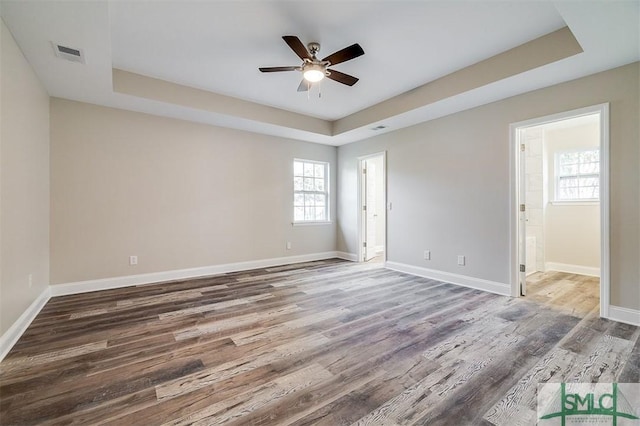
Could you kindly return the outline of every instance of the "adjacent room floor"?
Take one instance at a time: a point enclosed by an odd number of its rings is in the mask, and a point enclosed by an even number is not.
[[[52,298],[0,366],[0,416],[3,424],[300,424],[340,425],[345,424],[495,424],[499,425],[532,424],[536,422],[536,387],[539,382],[638,382],[640,371],[640,328],[598,318],[595,310],[570,310],[560,302],[565,299],[548,295],[555,303],[540,304],[533,293],[524,300],[505,297],[383,269],[380,263],[356,264],[335,259],[189,280]]]
[[[595,310],[595,315],[599,314],[600,293],[599,278],[595,277],[554,271],[549,271],[545,272],[536,272],[527,277],[527,300],[532,300],[562,310],[563,312],[580,316],[584,316]]]

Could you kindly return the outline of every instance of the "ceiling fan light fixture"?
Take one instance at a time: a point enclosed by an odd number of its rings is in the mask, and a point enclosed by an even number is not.
[[[259,67],[259,71],[265,73],[292,71],[297,71],[302,73],[303,77],[302,81],[298,87],[297,91],[302,92],[310,90],[313,83],[317,83],[326,78],[348,86],[352,86],[358,82],[358,78],[341,72],[334,69],[328,69],[328,67],[348,61],[363,55],[364,51],[360,45],[356,43],[338,51],[320,60],[316,56],[320,49],[320,44],[316,42],[309,43],[306,48],[297,36],[286,35],[282,37],[285,42],[298,57],[303,61],[301,66],[291,66]]]
[[[314,83],[320,81],[325,77],[325,73],[324,69],[321,65],[315,64],[310,64],[304,68],[303,73],[303,78],[309,82]]]

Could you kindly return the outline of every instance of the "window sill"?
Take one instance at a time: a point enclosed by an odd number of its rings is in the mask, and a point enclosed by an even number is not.
[[[601,204],[599,200],[588,201],[586,200],[580,200],[578,201],[549,201],[549,204],[553,205],[564,206],[580,206],[597,205]]]
[[[292,222],[292,226],[317,226],[326,225],[330,225],[334,222],[328,221],[307,221],[303,222]]]

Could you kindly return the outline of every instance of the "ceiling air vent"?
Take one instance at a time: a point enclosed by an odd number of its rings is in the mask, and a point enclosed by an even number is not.
[[[377,131],[387,128],[387,126],[383,125],[378,125],[378,126],[371,128],[371,130],[376,131]]]
[[[78,49],[51,42],[56,56],[69,61],[81,63],[85,64],[85,59],[84,54],[82,49]]]

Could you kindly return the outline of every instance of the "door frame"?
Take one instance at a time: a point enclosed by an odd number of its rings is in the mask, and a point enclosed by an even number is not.
[[[377,157],[382,157],[382,168],[383,194],[384,216],[384,245],[383,260],[386,264],[387,258],[387,164],[386,151],[380,152],[357,157],[358,162],[357,185],[357,227],[358,241],[357,245],[358,249],[357,258],[357,262],[364,262],[364,255],[363,244],[366,237],[363,232],[364,225],[362,215],[363,217],[363,208],[364,198],[362,193],[363,191],[363,165],[364,161]]]
[[[518,129],[546,124],[584,115],[600,113],[600,256],[601,260],[600,271],[600,317],[609,318],[610,284],[610,192],[609,113],[609,103],[604,103],[513,123],[509,125],[510,141],[509,145],[510,167],[510,262],[511,296],[520,298],[520,276],[519,272],[520,248],[519,211],[520,197],[519,178],[522,167],[520,163],[520,143]]]

